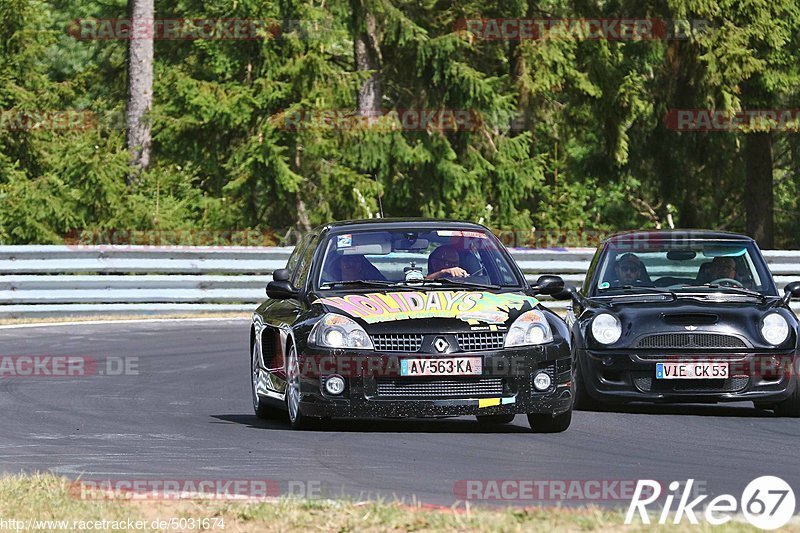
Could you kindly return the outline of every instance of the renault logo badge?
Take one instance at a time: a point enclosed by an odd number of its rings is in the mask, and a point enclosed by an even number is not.
[[[434,348],[440,353],[444,353],[449,347],[449,343],[442,337],[437,337],[433,343]]]

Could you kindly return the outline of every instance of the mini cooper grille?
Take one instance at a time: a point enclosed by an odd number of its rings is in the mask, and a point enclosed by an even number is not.
[[[419,351],[424,336],[420,334],[377,334],[372,336],[372,340],[376,351],[397,352],[414,352]]]
[[[503,384],[501,378],[473,378],[469,379],[448,380],[436,379],[415,380],[405,379],[377,379],[377,395],[384,397],[391,397],[438,398],[475,398],[497,396],[503,395]]]
[[[642,348],[676,349],[683,348],[747,348],[746,344],[740,339],[736,337],[728,335],[708,333],[669,333],[665,334],[657,334],[644,337],[639,340],[637,347]]]
[[[500,349],[504,347],[504,332],[478,332],[476,333],[461,333],[456,335],[459,346],[463,351],[479,351]]]
[[[746,376],[737,376],[723,380],[656,380],[649,376],[639,376],[633,378],[635,386],[642,392],[695,392],[700,393],[707,392],[711,393],[716,392],[734,392],[741,391],[749,384],[750,378]]]
[[[747,358],[746,354],[735,353],[731,354],[720,353],[709,356],[702,356],[696,357],[684,355],[649,355],[639,354],[630,357],[635,360],[662,362],[674,362],[678,363],[682,362],[687,363],[701,362],[705,361],[712,362],[727,362],[743,360]]]

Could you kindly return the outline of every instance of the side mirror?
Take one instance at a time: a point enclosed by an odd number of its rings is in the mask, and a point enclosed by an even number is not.
[[[791,298],[800,298],[800,281],[795,281],[787,284],[784,289],[784,302],[788,303]]]
[[[577,288],[572,285],[565,285],[565,287],[559,292],[552,295],[553,298],[557,300],[576,300]]]
[[[276,299],[288,299],[296,297],[298,295],[299,291],[293,287],[289,280],[290,278],[290,273],[288,269],[278,269],[273,272],[273,281],[267,284],[266,292],[269,298]]]
[[[278,269],[273,272],[273,281],[284,281],[288,282],[290,279],[290,273],[288,269],[282,268],[284,269]]]
[[[564,290],[565,286],[563,279],[559,276],[549,275],[545,275],[539,277],[535,285],[531,287],[535,294],[553,295],[559,293]]]
[[[288,299],[295,298],[300,292],[292,286],[290,282],[286,281],[272,281],[267,285],[266,292],[269,298],[276,299]]]

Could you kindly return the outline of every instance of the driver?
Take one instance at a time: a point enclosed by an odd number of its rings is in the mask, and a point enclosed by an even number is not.
[[[711,280],[728,279],[736,280],[737,272],[734,258],[728,257],[715,257],[710,268],[711,276]]]
[[[338,265],[340,272],[339,281],[356,281],[365,279],[367,275],[364,263],[366,259],[360,255],[342,255],[338,260]]]
[[[640,259],[634,253],[624,253],[617,261],[615,267],[617,278],[622,285],[641,285],[643,282],[643,265]]]
[[[467,271],[460,267],[460,257],[457,250],[454,246],[445,244],[438,247],[431,253],[428,259],[428,269],[429,273],[425,279],[437,279],[448,276],[451,277],[465,277],[469,275]]]

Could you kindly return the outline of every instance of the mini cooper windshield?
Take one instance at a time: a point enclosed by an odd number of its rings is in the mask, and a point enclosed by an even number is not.
[[[409,229],[394,231],[355,231],[351,233],[331,235],[324,247],[324,254],[318,278],[318,288],[322,290],[330,289],[389,286],[452,286],[459,285],[496,289],[521,286],[504,253],[499,249],[491,235],[482,231]]]
[[[722,240],[689,240],[681,243],[666,240],[663,245],[649,243],[646,248],[631,242],[610,245],[601,259],[590,294],[594,296],[628,294],[635,292],[661,292],[668,293],[720,291],[753,296],[777,296],[776,288],[753,242],[734,242]]]

